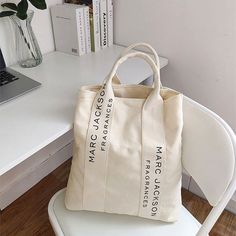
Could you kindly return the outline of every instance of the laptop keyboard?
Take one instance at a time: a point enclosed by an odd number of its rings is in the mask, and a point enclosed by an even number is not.
[[[20,79],[11,74],[6,71],[0,71],[0,87],[12,82],[13,82],[18,79]]]

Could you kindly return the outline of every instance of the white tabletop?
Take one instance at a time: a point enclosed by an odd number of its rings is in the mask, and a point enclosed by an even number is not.
[[[8,171],[53,141],[72,129],[74,113],[77,95],[80,86],[88,84],[100,84],[111,69],[113,64],[124,48],[116,45],[96,53],[92,53],[81,57],[55,52],[50,53],[44,56],[43,63],[37,67],[28,69],[21,68],[18,66],[11,67],[29,77],[42,83],[41,87],[18,98],[4,104],[0,105],[0,176]],[[133,59],[123,64],[118,73],[121,80],[126,83],[138,83],[149,77],[152,73],[148,65],[139,59]],[[168,60],[161,57],[161,68],[168,64]]]

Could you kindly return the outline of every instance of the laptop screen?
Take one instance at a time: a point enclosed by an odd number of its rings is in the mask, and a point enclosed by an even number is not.
[[[0,50],[0,69],[4,69],[6,66],[4,58],[2,54],[1,47]]]

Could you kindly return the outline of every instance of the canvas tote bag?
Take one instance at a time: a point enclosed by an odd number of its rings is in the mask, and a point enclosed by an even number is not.
[[[172,222],[177,220],[181,206],[181,136],[183,123],[182,104],[182,95],[175,91],[167,88],[160,90],[160,70],[150,56],[141,52],[131,52],[117,60],[110,73],[101,85],[85,86],[80,88],[74,124],[74,153],[65,198],[65,205],[70,210],[84,210],[131,215],[157,220]],[[154,73],[154,86],[112,84],[112,81],[120,65],[127,60],[135,57],[143,59],[150,65]]]

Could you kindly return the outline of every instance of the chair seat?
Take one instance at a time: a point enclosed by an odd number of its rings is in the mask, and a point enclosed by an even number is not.
[[[132,216],[113,214],[102,213],[83,211],[70,211],[66,209],[64,204],[65,188],[56,193],[50,201],[48,210],[51,223],[56,234],[60,236],[64,235],[69,236],[106,236],[110,235],[115,236],[150,236],[159,235],[168,236],[172,235],[174,236],[178,235],[185,236],[195,236],[201,225],[187,210],[186,208],[182,207],[180,219],[174,223],[167,223],[159,221],[155,221]]]

